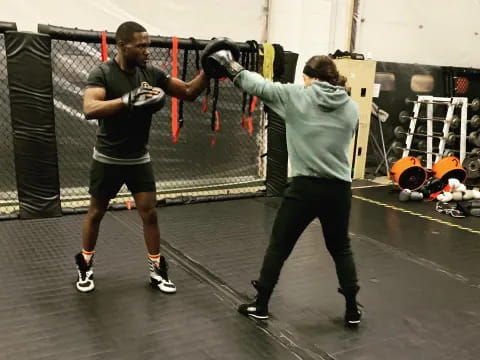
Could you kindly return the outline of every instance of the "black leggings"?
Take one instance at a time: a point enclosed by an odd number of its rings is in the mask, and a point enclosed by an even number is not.
[[[263,261],[259,282],[270,294],[278,280],[283,264],[290,254],[301,234],[314,218],[318,217],[322,226],[326,246],[335,263],[338,280],[341,288],[344,292],[354,294],[358,290],[356,270],[348,234],[349,217],[351,202],[351,183],[338,180],[323,179],[311,177],[295,177],[286,192],[273,226],[270,242]]]

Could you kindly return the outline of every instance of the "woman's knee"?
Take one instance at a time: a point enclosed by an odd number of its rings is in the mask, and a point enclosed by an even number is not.
[[[332,257],[336,258],[339,257],[351,256],[352,254],[352,250],[349,242],[343,242],[345,243],[335,244],[327,244],[327,248]]]

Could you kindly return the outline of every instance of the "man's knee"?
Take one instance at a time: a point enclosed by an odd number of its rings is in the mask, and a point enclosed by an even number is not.
[[[156,208],[154,207],[148,206],[138,207],[139,216],[140,215],[144,223],[152,224],[157,223],[157,215]]]
[[[90,208],[87,215],[90,221],[95,223],[99,223],[103,218],[105,214],[106,210],[107,209],[95,208]]]

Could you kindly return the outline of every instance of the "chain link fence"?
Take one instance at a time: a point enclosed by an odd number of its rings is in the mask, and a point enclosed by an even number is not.
[[[172,144],[171,125],[171,97],[165,107],[153,117],[149,143],[149,149],[157,183],[158,198],[170,201],[184,201],[200,197],[220,197],[226,195],[253,193],[264,190],[265,168],[263,153],[265,153],[266,135],[263,112],[260,103],[253,114],[253,133],[249,134],[241,125],[242,105],[242,92],[228,80],[219,82],[219,93],[217,107],[221,120],[220,130],[214,134],[211,128],[212,96],[208,97],[209,107],[207,112],[202,111],[205,93],[192,102],[183,102],[184,124],[177,143]],[[77,41],[52,40],[52,72],[62,208],[74,208],[86,206],[89,198],[88,190],[89,172],[97,127],[96,120],[85,120],[82,111],[82,96],[88,75],[93,68],[100,63],[101,55],[100,44]],[[186,74],[183,73],[184,50],[178,50],[178,77],[190,80],[198,73],[195,50],[188,50]],[[171,73],[171,52],[169,48],[152,47],[150,57],[152,65],[160,67],[167,73]],[[123,186],[116,202],[131,201],[127,188]],[[115,45],[109,45],[108,52],[110,59],[116,54]],[[210,92],[213,96],[213,80]],[[215,136],[215,142],[212,147],[212,141]]]
[[[16,183],[14,159],[13,144],[12,128],[10,116],[10,106],[8,84],[7,64],[6,57],[4,35],[0,33],[0,136],[2,140],[0,142],[0,167],[2,174],[0,178],[0,216],[17,213],[19,209],[18,202],[18,197],[16,189]]]

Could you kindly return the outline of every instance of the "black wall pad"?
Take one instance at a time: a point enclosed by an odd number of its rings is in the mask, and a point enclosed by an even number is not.
[[[288,157],[286,141],[285,121],[282,118],[272,111],[268,111],[268,123],[267,142],[268,146],[267,163],[266,186],[267,196],[281,196],[286,186],[288,170]]]
[[[13,134],[16,175],[21,218],[35,218],[61,216],[56,138],[55,133],[51,60],[51,48],[50,37],[45,35],[21,32],[5,32],[5,41]]]
[[[16,31],[17,29],[16,23],[14,22],[8,22],[0,21],[0,33],[3,33],[7,31]]]
[[[299,54],[288,51],[285,51],[284,55],[285,57],[285,65],[284,73],[277,79],[274,80],[279,81],[280,81],[284,83],[293,83],[295,80],[296,68]]]
[[[286,186],[288,171],[288,157],[286,141],[286,133],[284,120],[271,110],[267,109],[268,115],[267,150],[268,148],[267,159],[267,165],[266,184],[267,196],[281,196]],[[285,68],[283,74],[274,80],[284,83],[293,83],[295,79],[295,72],[298,58],[298,54],[286,51],[284,54],[285,58]]]

